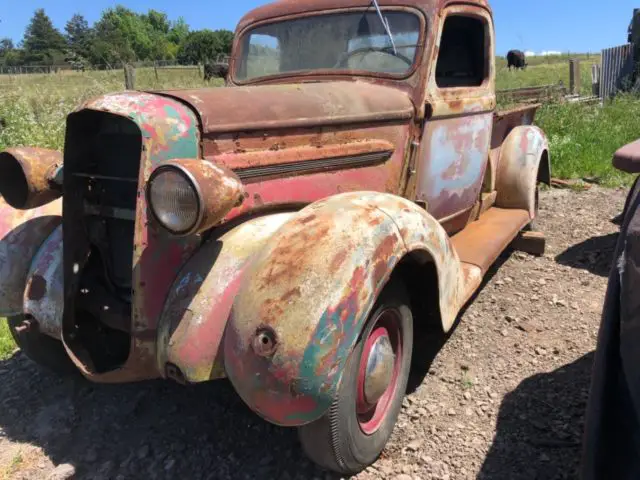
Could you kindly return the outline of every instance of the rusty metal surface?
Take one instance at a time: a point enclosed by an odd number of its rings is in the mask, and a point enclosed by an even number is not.
[[[24,313],[32,316],[37,323],[39,332],[57,339],[62,339],[62,323],[64,307],[63,264],[63,243],[62,227],[58,226],[42,245],[31,263],[24,291]]]
[[[187,263],[177,277],[167,299],[158,330],[158,370],[165,373],[167,364],[179,367],[185,381],[193,383],[206,381],[224,376],[224,368],[222,354],[222,339],[233,301],[243,280],[248,263],[253,255],[260,250],[275,233],[294,214],[282,213],[252,219],[242,223],[220,237],[208,240]]]
[[[11,207],[0,197],[0,316],[9,316],[23,314],[23,296],[28,272],[33,258],[38,251],[43,242],[61,222],[61,201],[57,200],[37,209],[27,210],[16,210]]]
[[[395,121],[410,119],[414,111],[410,98],[403,92],[395,89],[364,82],[336,82],[272,85],[168,91],[158,93],[187,102],[199,114],[204,134],[291,128],[314,127],[383,121]]]
[[[403,188],[402,179],[410,127],[406,122],[395,125],[365,125],[354,128],[306,129],[289,130],[214,136],[205,138],[203,147],[208,160],[235,170],[240,173],[250,165],[254,168],[280,165],[284,162],[295,164],[306,160],[312,155],[319,161],[330,158],[342,149],[347,154],[392,151],[383,162],[376,161],[369,165],[351,165],[347,162],[332,171],[312,170],[305,174],[256,177],[246,180],[245,187],[248,195],[241,207],[233,210],[227,219],[257,208],[268,208],[284,204],[307,204],[329,196],[350,191],[369,190],[400,194]]]
[[[428,211],[436,218],[443,219],[472,207],[479,197],[487,161],[493,121],[493,113],[465,116],[435,120],[428,123],[426,127],[424,142],[418,162],[418,174],[416,198],[427,203]]]
[[[220,223],[233,208],[240,206],[245,197],[245,192],[243,184],[236,174],[226,168],[205,160],[192,158],[172,160],[162,163],[156,173],[166,168],[176,168],[186,174],[196,189],[200,202],[199,215],[193,227],[186,235],[201,233]]]
[[[239,22],[237,31],[241,31],[251,24],[284,16],[311,13],[320,11],[351,8],[366,8],[371,7],[371,0],[282,0],[271,3],[248,12]],[[378,0],[379,5],[383,8],[387,6],[411,6],[419,9],[428,15],[451,4],[461,3],[457,0]],[[479,6],[489,10],[488,0],[467,0],[466,4]]]
[[[17,209],[26,210],[43,206],[61,196],[61,189],[51,184],[58,169],[62,166],[63,160],[62,153],[54,150],[32,147],[9,148],[0,153],[0,193],[8,204]]]
[[[500,157],[496,177],[496,206],[503,208],[522,209],[528,211],[532,220],[536,215],[536,192],[538,181],[538,171],[544,156],[549,161],[549,146],[544,132],[536,126],[520,126],[513,129],[506,138],[501,148]]]
[[[331,404],[344,364],[377,297],[396,264],[410,251],[435,263],[438,272],[439,298],[433,300],[439,303],[444,329],[450,328],[461,303],[463,277],[460,264],[446,234],[438,222],[413,203],[396,196],[373,193],[340,194],[305,208],[284,225],[252,262],[234,304],[224,343],[225,368],[237,391],[252,409],[271,422],[282,425],[301,425],[317,419]],[[275,344],[272,354],[254,348],[256,335],[267,335]]]
[[[479,267],[483,276],[489,268],[516,236],[521,229],[531,221],[527,210],[491,208],[481,216],[479,220],[470,224],[460,233],[452,237],[452,243],[461,261]]]
[[[613,158],[613,166],[622,171],[629,173],[640,173],[640,139],[619,149],[615,154]]]
[[[485,174],[485,186],[488,191],[494,191],[496,187],[496,177],[501,148],[508,134],[516,127],[526,125],[532,125],[537,111],[541,107],[541,103],[532,105],[520,106],[508,110],[498,111],[494,114],[494,121],[492,131],[490,157],[489,155],[488,178]]]
[[[179,158],[198,158],[200,151],[200,134],[198,122],[194,112],[181,102],[162,96],[136,92],[129,92],[103,96],[88,102],[80,108],[111,113],[131,119],[138,127],[142,135],[143,147],[138,186],[138,200],[135,222],[132,321],[130,354],[127,363],[120,369],[102,374],[96,374],[77,356],[67,342],[66,347],[75,363],[85,376],[99,382],[117,382],[141,380],[161,376],[157,369],[156,352],[156,341],[157,327],[165,299],[181,267],[201,243],[201,237],[196,235],[179,239],[170,236],[148,216],[145,189],[150,174],[160,163]],[[79,257],[65,264],[65,278],[74,278],[73,263],[83,265],[85,259]],[[73,303],[74,291],[66,290],[65,319],[67,314],[67,306]],[[74,287],[71,281],[65,289]]]
[[[262,166],[276,166],[290,163],[321,161],[327,159],[363,155],[367,154],[392,152],[396,149],[394,144],[387,140],[373,138],[353,139],[357,132],[354,128],[349,130],[352,140],[346,143],[338,143],[337,135],[326,135],[318,134],[314,143],[310,137],[308,142],[297,146],[298,140],[294,135],[289,134],[287,139],[279,135],[272,139],[267,132],[262,134],[256,149],[249,150],[249,140],[243,149],[244,142],[238,137],[234,142],[230,142],[226,139],[210,140],[210,150],[228,149],[229,151],[215,155],[215,161],[232,169],[239,173],[251,168],[258,168]],[[374,135],[378,134],[385,135],[388,129],[379,129],[369,133]]]

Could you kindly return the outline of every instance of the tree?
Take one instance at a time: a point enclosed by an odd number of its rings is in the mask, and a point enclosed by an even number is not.
[[[62,57],[65,46],[65,40],[61,33],[55,28],[43,9],[37,9],[35,13],[26,29],[23,42],[23,46],[25,54],[25,61],[28,63],[41,63],[52,64]]]
[[[23,51],[16,48],[12,40],[8,38],[0,39],[0,65],[7,66],[16,66],[24,64]]]
[[[203,63],[214,60],[221,54],[229,54],[231,50],[231,45],[233,41],[233,33],[226,30],[221,30],[213,31],[204,29],[199,31],[191,32],[180,46],[177,57],[180,63],[187,64]]]
[[[74,55],[84,58],[89,58],[93,36],[93,31],[84,17],[79,14],[74,14],[72,18],[67,23],[65,27],[67,46]]]
[[[150,9],[146,15],[141,15],[141,20],[149,26],[151,30],[166,35],[169,33],[171,26],[166,14],[152,9]]]
[[[234,38],[234,33],[228,30],[216,30],[216,34],[218,35],[221,46],[221,53],[228,55],[230,54],[232,49]]]
[[[152,45],[148,30],[142,18],[134,12],[122,6],[117,6],[104,11],[101,18],[95,25],[96,36],[92,50],[92,60],[96,63],[114,63],[141,60],[148,58]]]
[[[13,42],[10,38],[4,38],[0,40],[0,57],[4,56],[15,48]]]
[[[179,17],[172,25],[168,33],[167,37],[170,42],[178,46],[182,44],[189,34],[189,25],[185,21],[183,17]]]

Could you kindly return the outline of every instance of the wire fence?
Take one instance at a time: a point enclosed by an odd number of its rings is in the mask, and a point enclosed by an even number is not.
[[[134,68],[177,69],[202,69],[205,64],[217,64],[228,65],[230,57],[227,55],[219,55],[210,61],[199,63],[182,63],[175,60],[142,61],[130,62],[120,62],[112,64],[100,64],[88,66],[78,62],[53,65],[32,65],[0,66],[0,75],[18,75],[41,74],[56,74],[68,72],[123,70],[128,64]]]

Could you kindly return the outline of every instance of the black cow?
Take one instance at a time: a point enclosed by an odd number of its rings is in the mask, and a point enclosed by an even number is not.
[[[527,67],[526,58],[524,52],[517,50],[510,50],[507,55],[508,67],[510,71],[512,67],[518,69],[524,69]]]
[[[204,80],[208,81],[214,78],[226,78],[229,70],[229,66],[225,64],[215,63],[208,63],[204,65]]]

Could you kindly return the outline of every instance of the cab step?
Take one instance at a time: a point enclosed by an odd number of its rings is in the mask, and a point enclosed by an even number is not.
[[[465,278],[465,302],[470,298],[481,283],[484,276],[490,267],[504,250],[517,238],[521,230],[531,221],[527,210],[507,209],[491,207],[480,216],[478,220],[471,223],[464,229],[451,238],[453,246],[456,250],[461,261]]]

